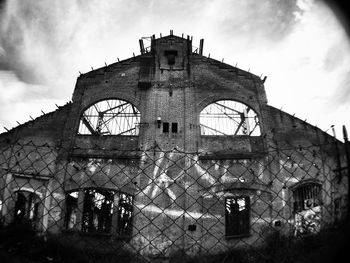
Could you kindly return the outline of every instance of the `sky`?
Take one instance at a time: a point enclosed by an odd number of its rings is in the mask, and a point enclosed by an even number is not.
[[[152,35],[168,35],[171,29],[175,35],[193,35],[193,46],[199,46],[200,38],[204,39],[204,55],[225,62],[262,77],[267,76],[265,86],[269,105],[279,108],[330,133],[330,126],[335,125],[337,138],[342,139],[341,125],[346,125],[350,134],[350,85],[350,41],[338,15],[321,0],[258,0],[116,0],[112,1],[90,0],[10,0],[0,1],[0,134],[13,127],[56,109],[56,104],[60,106],[70,101],[79,72],[84,73],[111,63],[128,58],[140,53],[138,39]],[[151,44],[145,40],[145,46]]]

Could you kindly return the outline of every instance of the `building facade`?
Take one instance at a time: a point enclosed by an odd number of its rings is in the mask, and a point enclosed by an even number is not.
[[[112,242],[123,242],[142,255],[167,256],[180,250],[189,254],[210,253],[241,246],[262,244],[268,229],[274,229],[289,236],[317,232],[323,227],[343,220],[347,199],[347,179],[344,168],[346,164],[343,144],[319,129],[268,104],[263,79],[253,74],[202,55],[203,40],[198,50],[193,50],[191,37],[179,37],[172,34],[160,38],[150,37],[151,46],[146,49],[140,39],[140,55],[83,74],[78,77],[71,102],[49,113],[0,135],[0,192],[2,221],[7,224],[28,219],[38,231],[61,232],[77,232],[110,237]]]

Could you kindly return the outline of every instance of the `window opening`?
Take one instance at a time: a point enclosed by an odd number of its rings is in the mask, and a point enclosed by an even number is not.
[[[163,133],[168,133],[169,131],[169,123],[167,122],[163,122]]]
[[[222,100],[211,104],[204,108],[200,115],[201,135],[214,135],[218,136],[233,135],[241,135],[260,136],[260,125],[258,117],[256,113],[253,109],[246,105],[242,103],[236,101],[230,100]]]
[[[179,53],[175,50],[166,50],[164,53],[165,57],[166,56],[168,60],[168,65],[174,65],[175,63],[175,58],[178,54]]]
[[[177,133],[178,131],[178,123],[172,123],[172,133]]]
[[[321,204],[321,189],[319,185],[313,184],[307,184],[309,185],[305,185],[301,186],[294,190],[293,194],[294,200],[294,212],[299,212],[317,207]]]
[[[85,191],[83,213],[83,218],[82,223],[83,221],[82,230],[84,232],[101,232],[108,233],[111,231],[113,210],[113,192],[106,190],[101,190],[89,189]]]
[[[40,201],[40,198],[35,193],[26,191],[17,191],[16,194],[15,211],[14,222],[19,223],[30,222],[33,226],[35,228],[38,222],[38,213]]]
[[[84,198],[81,209],[79,206],[78,201],[79,191],[74,191],[66,194],[66,214],[65,223],[66,229],[73,229],[77,226],[77,222],[80,221],[78,217],[78,210],[82,209],[82,232],[91,233],[111,233],[113,223],[116,230],[116,234],[121,237],[126,237],[132,234],[133,199],[133,197],[125,193],[118,193],[112,190],[100,189],[87,189],[83,190]]]
[[[78,208],[78,196],[79,192],[75,191],[68,194],[66,198],[66,222],[65,220],[66,229],[73,229],[75,228],[77,224]]]
[[[249,213],[250,209],[250,201],[249,197],[230,197],[225,199],[225,207],[226,229],[226,236],[235,236],[248,235],[250,230],[250,217]]]
[[[132,196],[129,196],[121,192],[118,207],[118,225],[117,229],[119,237],[120,236],[130,236],[132,233],[132,217],[133,209],[132,202],[133,204]]]
[[[321,224],[321,186],[317,184],[311,183],[313,184],[305,184],[300,186],[293,191],[293,195],[294,203],[293,207],[295,223],[295,235],[304,235],[319,232]]]
[[[86,135],[138,135],[138,126],[140,122],[140,113],[135,106],[125,101],[121,100],[112,99],[108,100],[101,101],[97,103],[86,109],[81,117],[79,129],[78,133]]]

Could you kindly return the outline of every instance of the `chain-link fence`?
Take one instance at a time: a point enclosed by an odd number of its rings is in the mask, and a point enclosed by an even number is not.
[[[132,255],[133,261],[164,260],[177,256],[203,256],[222,255],[226,260],[232,251],[249,249],[257,251],[276,235],[295,240],[314,234],[344,221],[347,211],[348,178],[346,159],[342,149],[336,149],[333,142],[321,145],[293,145],[287,142],[277,148],[270,146],[266,152],[231,156],[217,155],[206,152],[185,152],[175,149],[165,151],[156,146],[149,149],[124,151],[93,146],[85,148],[74,146],[67,149],[36,141],[7,142],[1,143],[0,162],[0,199],[1,221],[3,226],[24,222],[29,223],[38,233],[63,238],[81,246],[110,251],[116,255],[126,253]]]

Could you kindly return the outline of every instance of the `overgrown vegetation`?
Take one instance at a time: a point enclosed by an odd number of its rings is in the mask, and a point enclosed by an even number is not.
[[[173,257],[170,261],[172,263],[255,263],[313,263],[348,262],[343,259],[350,259],[350,251],[346,248],[350,242],[349,231],[349,225],[344,225],[334,228],[324,230],[317,234],[308,236],[301,238],[288,237],[280,235],[277,231],[272,232],[265,238],[265,242],[263,246],[259,248],[240,249],[236,249],[216,255],[210,255],[190,257],[178,256]]]
[[[21,263],[25,262],[32,263],[51,262],[58,263],[65,262],[69,263],[118,262],[133,262],[134,257],[122,247],[116,248],[108,245],[104,246],[102,240],[95,241],[94,246],[86,242],[86,237],[82,239],[78,234],[66,234],[46,236],[38,236],[30,225],[12,225],[5,227],[0,227],[0,257],[2,263]],[[277,232],[270,233],[265,240],[264,246],[257,249],[237,249],[219,254],[215,255],[210,255],[190,257],[179,252],[173,255],[169,260],[172,263],[215,263],[219,262],[226,263],[232,262],[237,263],[304,263],[315,262],[320,263],[337,262],[341,259],[349,259],[349,253],[346,246],[349,242],[349,226],[346,225],[335,228],[324,230],[318,234],[296,239],[282,236]],[[146,261],[142,257],[137,262]]]
[[[104,240],[99,239],[98,242],[86,242],[88,238],[83,239],[77,234],[67,234],[43,236],[38,236],[36,232],[32,229],[30,225],[23,224],[21,225],[12,225],[0,228],[0,258],[2,263],[10,263],[24,262],[37,263],[41,262],[66,263],[88,263],[99,262],[103,263],[112,262],[131,262],[132,255],[120,246],[116,249],[111,246],[103,246]]]

